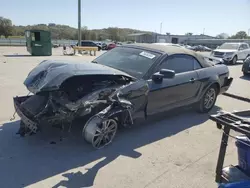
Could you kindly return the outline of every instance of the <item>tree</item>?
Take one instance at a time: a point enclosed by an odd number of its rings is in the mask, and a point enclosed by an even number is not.
[[[219,34],[215,37],[221,39],[225,39],[229,38],[229,35],[225,33],[220,33],[222,34]]]
[[[92,30],[90,34],[91,40],[97,40],[97,36],[95,32],[93,31]]]
[[[2,35],[6,37],[4,38],[6,38],[11,35],[12,35],[13,26],[12,25],[12,21],[9,19],[2,17],[0,17],[0,36]]]
[[[194,34],[190,32],[189,32],[184,35],[191,36]]]
[[[110,27],[106,29],[108,30],[107,31],[109,35],[111,40],[116,41],[120,41],[119,33],[119,29],[116,27]]]
[[[248,36],[246,32],[244,31],[240,31],[238,32],[234,35],[233,35],[229,38],[234,39],[244,39],[248,38]]]

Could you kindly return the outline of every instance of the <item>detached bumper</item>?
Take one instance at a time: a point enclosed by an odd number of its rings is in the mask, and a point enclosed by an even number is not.
[[[26,96],[28,97],[17,97],[13,98],[14,106],[14,107],[16,111],[16,112],[21,119],[21,120],[25,126],[25,127],[30,128],[28,129],[34,133],[36,133],[38,129],[38,123],[33,120],[30,119],[32,118],[28,118],[23,111],[22,106],[21,108],[21,103],[31,96]]]
[[[233,80],[233,78],[225,78],[224,84],[221,88],[220,93],[223,93],[227,91],[231,85]]]

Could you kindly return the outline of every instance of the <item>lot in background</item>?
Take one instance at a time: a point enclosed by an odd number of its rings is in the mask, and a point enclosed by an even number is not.
[[[177,187],[208,188],[217,187],[214,182],[215,168],[221,136],[221,132],[217,129],[215,124],[208,119],[208,114],[198,114],[192,111],[184,111],[178,115],[170,115],[170,117],[119,132],[112,145],[101,150],[93,150],[89,145],[85,143],[79,132],[74,132],[62,141],[59,140],[59,132],[56,128],[44,133],[25,138],[21,138],[15,134],[18,129],[18,119],[13,122],[8,121],[14,111],[12,97],[18,95],[24,95],[28,93],[23,83],[29,71],[44,59],[71,60],[81,63],[92,60],[94,56],[63,56],[61,48],[53,49],[53,56],[45,57],[35,57],[29,56],[24,47],[0,47],[0,101],[1,107],[0,122],[0,187],[57,187],[61,185],[67,187],[86,187],[91,186],[104,188],[127,187],[164,187],[173,188]],[[230,73],[235,79],[230,92],[242,95],[247,95],[249,80],[242,78],[241,65],[229,66]],[[243,110],[249,108],[250,104],[223,96],[219,96],[213,113],[220,109],[231,111],[236,110]],[[226,164],[237,164],[236,152],[233,139],[231,140],[227,155]]]

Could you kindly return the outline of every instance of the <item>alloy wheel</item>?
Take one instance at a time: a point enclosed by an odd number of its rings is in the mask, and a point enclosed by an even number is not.
[[[214,104],[216,97],[216,92],[214,88],[210,88],[207,92],[204,99],[204,106],[206,109],[210,109]]]
[[[100,121],[99,121],[100,119],[96,121],[95,117],[92,122],[92,120],[88,123],[87,123],[83,133],[86,140],[90,143],[91,143],[94,148],[99,149],[111,143],[114,138],[115,137],[118,126],[116,121],[113,119],[108,119]]]

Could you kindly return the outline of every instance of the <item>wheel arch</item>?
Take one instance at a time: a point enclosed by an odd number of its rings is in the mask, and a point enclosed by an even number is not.
[[[200,96],[199,99],[200,100],[208,89],[213,86],[216,87],[217,91],[217,96],[220,92],[221,87],[218,81],[213,79],[214,80],[210,80],[210,82],[204,87]]]

